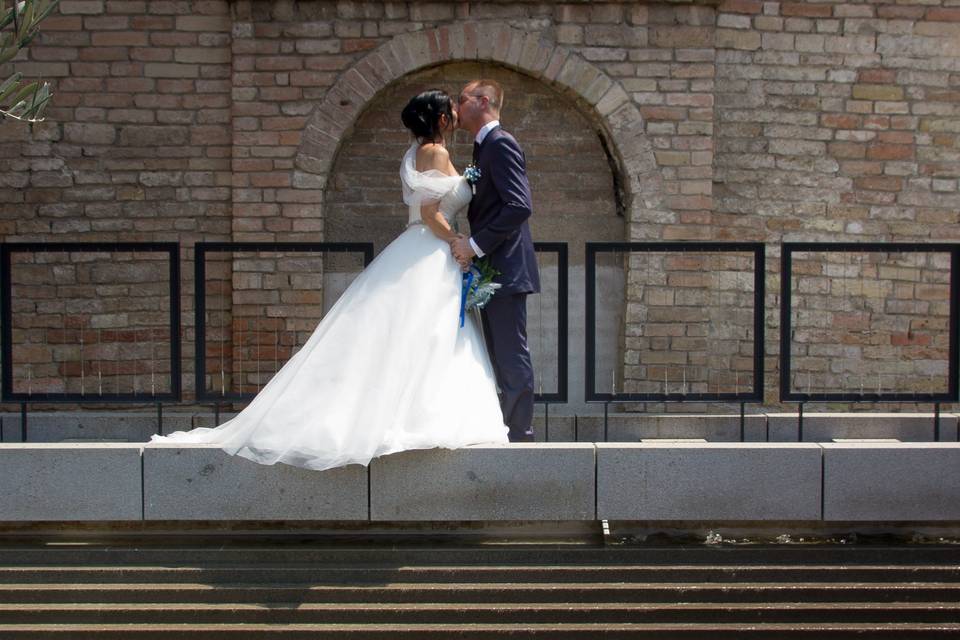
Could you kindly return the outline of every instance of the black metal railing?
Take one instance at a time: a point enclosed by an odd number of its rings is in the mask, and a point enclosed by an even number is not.
[[[2,401],[21,404],[21,430],[25,441],[27,404],[39,402],[82,403],[156,403],[162,433],[162,404],[181,401],[181,315],[179,249],[178,243],[8,243],[0,244],[0,306],[2,369]],[[687,242],[586,242],[586,328],[585,401],[604,404],[604,439],[608,438],[607,414],[611,403],[656,402],[739,403],[742,439],[746,403],[763,402],[764,370],[765,249],[763,243]],[[780,341],[780,401],[800,403],[801,439],[804,402],[876,403],[881,402],[933,403],[938,440],[940,404],[960,401],[960,311],[960,244],[936,243],[783,243],[781,256]],[[19,253],[52,253],[166,253],[169,282],[169,319],[163,331],[169,335],[169,384],[166,391],[139,392],[135,381],[130,392],[88,392],[82,382],[79,392],[68,391],[68,382],[63,383],[64,392],[36,391],[15,387],[14,318],[18,313],[13,296],[13,275],[18,267],[12,257]],[[941,253],[949,256],[936,266],[937,285],[948,289],[948,298],[937,302],[948,306],[945,388],[923,392],[861,386],[860,392],[828,389],[815,391],[797,384],[792,372],[792,317],[795,257],[800,253],[849,254],[887,253],[900,255]],[[752,287],[752,323],[742,318],[736,326],[742,351],[735,386],[688,381],[665,380],[661,389],[617,388],[615,381],[608,392],[597,388],[598,258],[611,253],[642,257],[650,262],[653,255],[679,256],[739,254],[735,275],[743,303],[736,310],[746,312]],[[360,253],[366,266],[373,258],[372,243],[200,243],[195,245],[195,374],[197,402],[214,402],[219,414],[219,403],[251,400],[253,393],[209,389],[207,377],[207,259],[211,253],[258,252],[313,252]],[[568,247],[566,243],[535,243],[538,256],[555,255],[556,274],[556,388],[544,390],[542,382],[536,391],[536,402],[543,403],[549,421],[549,405],[568,402]],[[630,274],[630,284],[646,285],[644,271],[622,262],[623,274]],[[709,264],[699,270],[710,276]],[[625,327],[629,318],[625,311],[622,321]],[[838,274],[824,273],[827,281]],[[80,341],[86,335],[80,326]],[[81,364],[80,376],[87,371]]]
[[[79,403],[86,402],[127,403],[157,403],[158,416],[162,421],[162,403],[179,401],[181,394],[181,334],[179,245],[175,243],[97,242],[56,243],[46,242],[40,243],[26,242],[22,243],[3,243],[0,247],[0,267],[2,274],[0,281],[0,322],[2,326],[2,398],[4,402],[15,402],[21,405],[21,438],[26,441],[28,403]],[[119,392],[120,371],[116,371],[116,386],[114,392],[104,392],[100,383],[96,393],[87,393],[85,387],[84,334],[92,329],[82,326],[70,328],[79,335],[81,388],[79,392],[69,392],[65,382],[63,392],[33,391],[30,379],[26,390],[14,389],[14,355],[13,332],[14,327],[13,284],[13,256],[20,253],[36,255],[50,253],[167,253],[169,316],[166,332],[169,337],[169,390],[157,393],[154,385],[150,392],[137,392],[135,382],[130,392]],[[64,301],[61,343],[65,343],[68,333],[66,329],[68,310]],[[133,327],[133,338],[135,341],[142,330]],[[91,340],[87,344],[96,343],[99,350],[101,339]],[[153,338],[155,332],[151,329],[148,337]]]
[[[804,403],[812,402],[878,403],[885,402],[934,403],[935,439],[939,441],[939,419],[940,403],[955,402],[959,399],[958,374],[960,367],[960,344],[958,340],[960,288],[960,245],[941,243],[811,243],[783,243],[781,257],[780,344],[780,401],[799,403],[799,433],[802,440]],[[807,378],[807,390],[796,389],[790,380],[797,380],[792,374],[794,333],[793,312],[794,288],[794,258],[799,253],[826,254],[895,254],[899,255],[940,253],[949,256],[949,273],[947,286],[949,295],[948,324],[949,339],[947,348],[945,388],[940,392],[884,390],[882,373],[875,374],[878,382],[875,392],[872,382],[865,384],[861,373],[859,391],[813,391],[810,387],[810,373]],[[846,301],[855,291],[849,289],[837,291],[832,290],[832,281],[848,279],[848,274],[839,269],[840,273],[833,275],[827,274],[825,279],[831,283],[830,295],[840,301]],[[881,281],[878,264],[876,282]]]
[[[542,366],[535,370],[535,382],[538,378],[538,384],[535,393],[535,402],[544,405],[545,434],[549,436],[550,415],[549,410],[550,404],[562,404],[568,402],[568,356],[569,352],[568,309],[569,286],[568,275],[568,244],[561,242],[535,242],[534,246],[538,256],[545,254],[555,254],[557,279],[556,284],[556,360],[555,364],[556,384],[553,391],[543,392],[543,375]],[[542,314],[538,311],[538,318],[541,322],[537,335],[541,344],[543,339]],[[547,295],[543,289],[537,297],[538,309],[542,309],[542,299]],[[541,264],[541,280],[544,270]]]
[[[745,403],[763,401],[764,361],[765,250],[763,243],[710,242],[587,242],[586,247],[586,356],[585,401],[604,403],[604,440],[608,439],[608,409],[611,402],[735,402],[740,404],[741,416],[741,439],[743,439]],[[665,380],[663,391],[616,391],[615,386],[608,392],[598,391],[596,362],[597,344],[597,258],[604,253],[628,254],[633,253],[655,253],[684,255],[734,253],[751,255],[753,262],[752,274],[753,296],[752,359],[751,385],[744,384],[741,392],[738,379],[733,392],[710,391],[709,379],[705,391],[691,392],[694,385],[676,381],[672,392],[669,380]]]
[[[232,254],[238,252],[273,253],[360,253],[363,258],[363,266],[366,267],[373,260],[374,247],[372,243],[321,242],[306,243],[290,242],[201,242],[196,244],[194,259],[195,281],[195,321],[196,325],[195,346],[195,375],[196,395],[198,402],[214,402],[218,423],[220,403],[249,401],[255,397],[256,393],[227,391],[222,383],[219,393],[208,389],[207,384],[207,295],[206,291],[207,277],[206,272],[208,255],[212,253],[227,253]]]

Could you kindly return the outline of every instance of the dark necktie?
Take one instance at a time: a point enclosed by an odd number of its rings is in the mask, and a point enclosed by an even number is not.
[[[472,162],[475,166],[478,164],[479,157],[480,143],[475,141],[473,145],[473,149]]]

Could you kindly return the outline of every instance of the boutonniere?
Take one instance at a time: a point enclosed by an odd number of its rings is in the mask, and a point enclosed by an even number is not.
[[[471,188],[474,195],[476,194],[476,184],[481,177],[482,173],[480,169],[471,163],[466,168],[463,174]]]

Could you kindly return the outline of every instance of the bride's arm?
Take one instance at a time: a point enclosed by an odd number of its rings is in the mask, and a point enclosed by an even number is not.
[[[439,238],[448,242],[457,237],[439,208],[439,202],[421,205],[421,217],[425,225]],[[447,150],[439,145],[430,145],[418,151],[418,170],[423,171],[434,169],[448,174],[451,166]]]

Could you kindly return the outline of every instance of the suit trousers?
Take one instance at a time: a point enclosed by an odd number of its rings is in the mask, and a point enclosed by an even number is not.
[[[509,427],[509,437],[511,441],[529,441],[533,439],[532,423],[534,403],[534,376],[531,358],[527,343],[526,320],[526,293],[494,295],[481,311],[484,336],[500,391],[500,402],[505,424]]]

